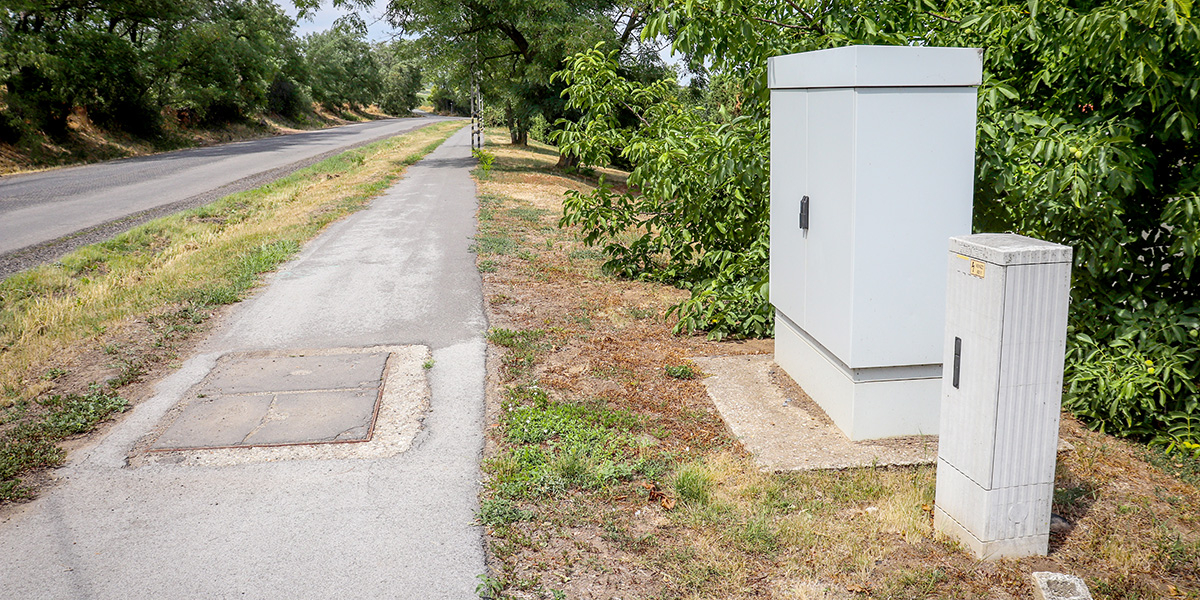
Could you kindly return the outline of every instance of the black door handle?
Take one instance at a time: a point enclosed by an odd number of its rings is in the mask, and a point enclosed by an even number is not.
[[[955,337],[954,347],[953,368],[952,384],[955,389],[959,388],[960,378],[961,356],[962,341],[960,337]]]
[[[805,195],[800,201],[799,224],[800,229],[808,230],[809,226],[809,196]]]

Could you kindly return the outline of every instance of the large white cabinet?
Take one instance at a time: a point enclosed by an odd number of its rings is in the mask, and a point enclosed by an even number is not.
[[[771,300],[776,309],[776,360],[853,440],[937,432],[945,303],[944,253],[947,238],[971,232],[976,100],[982,70],[980,49],[854,46],[770,58],[768,65],[771,106]]]

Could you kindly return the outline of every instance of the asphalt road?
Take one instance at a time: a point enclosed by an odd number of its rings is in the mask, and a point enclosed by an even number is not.
[[[264,290],[232,311],[176,373],[157,383],[155,396],[137,406],[93,446],[71,453],[68,465],[53,472],[60,482],[0,521],[0,597],[32,599],[307,598],[475,599],[476,577],[485,570],[482,531],[475,522],[483,436],[486,327],[480,279],[470,248],[476,203],[468,129],[463,129],[408,171],[403,179],[366,209],[330,227],[273,276]],[[390,456],[310,456],[300,459],[191,464],[206,451],[190,451],[177,462],[138,463],[138,441],[151,434],[222,356],[263,350],[303,355],[330,349],[390,346],[428,348],[434,361],[426,370],[429,404],[410,448]]]
[[[214,146],[163,153],[156,155],[0,178],[0,278],[42,262],[50,261],[81,245],[100,241],[152,218],[211,202],[221,196],[259,186],[338,152],[446,119],[442,117],[425,117],[382,120]]]

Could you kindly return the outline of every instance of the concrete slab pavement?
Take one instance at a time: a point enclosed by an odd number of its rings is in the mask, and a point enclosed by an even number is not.
[[[484,564],[481,530],[475,525],[482,445],[485,345],[481,285],[469,248],[474,231],[475,191],[470,175],[469,133],[465,128],[409,171],[404,179],[367,209],[331,227],[272,278],[267,288],[235,309],[176,373],[160,382],[154,397],[138,406],[94,446],[75,453],[57,473],[60,484],[0,522],[0,596],[7,598],[471,598]],[[131,452],[162,431],[165,417],[203,382],[224,356],[252,352],[340,354],[354,351],[398,357],[396,368],[389,365],[384,386],[401,398],[380,408],[380,428],[370,442],[275,448],[240,448],[169,453],[174,459],[144,460]],[[215,388],[240,389],[235,376]],[[307,378],[298,367],[279,377]],[[420,364],[431,355],[435,366],[425,371]]]

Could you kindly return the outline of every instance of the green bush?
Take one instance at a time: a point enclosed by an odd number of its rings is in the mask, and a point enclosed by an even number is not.
[[[1101,342],[1084,332],[1074,332],[1070,339],[1066,362],[1064,406],[1091,422],[1099,430],[1150,441],[1174,451],[1181,451],[1200,456],[1200,415],[1195,374],[1200,371],[1200,335],[1196,309],[1177,315],[1164,303],[1159,303],[1157,314],[1150,308],[1151,318],[1137,319],[1125,314],[1126,322],[1109,334],[1111,341]]]
[[[279,74],[275,77],[268,91],[266,109],[271,112],[289,118],[296,118],[306,113],[311,107],[311,99],[302,86],[283,75]]]
[[[607,165],[618,156],[634,166],[627,183],[639,193],[615,193],[603,181],[592,193],[567,192],[561,225],[582,227],[587,245],[602,245],[609,258],[602,269],[618,275],[673,283],[691,291],[691,298],[672,308],[668,314],[678,314],[677,332],[708,331],[711,337],[765,337],[773,332],[772,312],[767,298],[768,216],[768,121],[736,116],[724,123],[708,122],[699,108],[682,104],[673,82],[664,80],[644,85],[619,76],[615,52],[605,53],[597,48],[570,58],[567,69],[554,76],[567,84],[568,107],[585,114],[579,122],[559,121],[554,138],[564,153],[578,156],[582,164]],[[622,126],[622,115],[629,110],[638,115],[638,127]],[[631,233],[635,236],[631,243],[616,241]]]
[[[478,161],[480,178],[485,179],[489,177],[495,158],[494,154],[482,148],[474,148],[471,153]]]
[[[537,113],[529,121],[529,130],[528,128],[529,137],[537,141],[545,143],[551,143],[552,128],[543,115]]]

